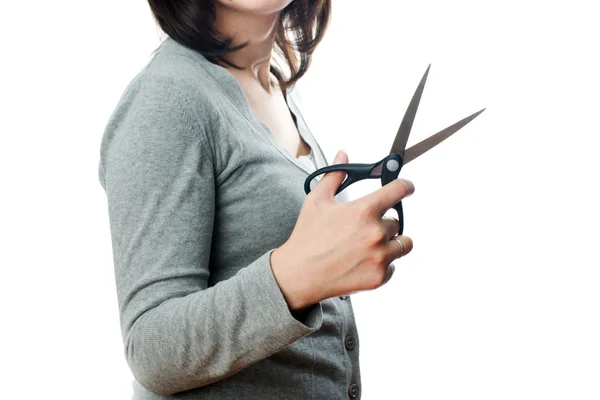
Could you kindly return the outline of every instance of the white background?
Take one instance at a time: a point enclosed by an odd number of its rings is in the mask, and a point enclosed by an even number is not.
[[[331,160],[338,149],[346,149],[352,162],[374,162],[386,155],[411,95],[429,62],[432,66],[409,145],[486,106],[488,110],[452,138],[404,168],[401,176],[414,180],[417,190],[405,203],[405,233],[413,238],[416,248],[398,263],[393,280],[379,290],[352,296],[360,331],[363,399],[600,399],[600,214],[598,140],[600,133],[599,25],[593,1],[497,1],[335,1],[331,26],[302,84],[308,122]],[[103,127],[127,83],[146,62],[160,37],[146,2],[105,1],[13,2],[2,8],[0,73],[1,291],[2,398],[129,399],[132,379],[122,354],[106,201],[96,173]],[[350,188],[357,197],[378,188],[379,182],[373,181]]]

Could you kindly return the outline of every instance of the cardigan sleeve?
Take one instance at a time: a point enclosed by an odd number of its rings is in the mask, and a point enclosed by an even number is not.
[[[267,357],[320,328],[322,321],[321,303],[313,304],[299,321],[292,315],[272,273],[270,261],[271,249],[229,279],[208,287],[209,265],[215,210],[215,172],[205,124],[191,119],[185,103],[178,96],[177,86],[165,78],[133,81],[125,92],[108,122],[101,146],[99,177],[107,197],[117,293],[126,360],[136,380],[153,393],[167,395],[200,387],[225,378]]]

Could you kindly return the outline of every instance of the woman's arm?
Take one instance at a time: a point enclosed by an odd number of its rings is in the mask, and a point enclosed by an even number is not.
[[[110,120],[102,143],[99,176],[107,195],[117,289],[126,359],[136,379],[154,393],[166,395],[199,387],[228,377],[241,369],[269,356],[320,327],[322,315],[319,303],[309,307],[300,321],[292,315],[271,270],[270,250],[231,278],[208,288],[210,252],[215,210],[215,175],[210,148],[202,126],[192,119],[173,84],[165,79],[149,79],[134,81],[121,100]]]

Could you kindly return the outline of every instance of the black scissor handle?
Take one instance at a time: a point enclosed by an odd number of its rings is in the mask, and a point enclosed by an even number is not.
[[[381,182],[383,186],[397,179],[401,169],[403,165],[402,159],[399,154],[391,154],[382,161],[382,165]],[[401,201],[396,204],[393,207],[396,211],[398,215],[399,225],[399,230],[398,235],[402,235],[403,231],[404,223],[403,210],[402,203]]]
[[[360,180],[369,179],[381,178],[382,186],[388,184],[397,178],[403,165],[402,157],[398,154],[390,154],[383,159],[373,164],[338,164],[324,167],[314,172],[307,177],[305,181],[304,188],[306,194],[310,193],[311,189],[310,185],[313,179],[325,173],[336,171],[343,171],[347,173],[347,177],[337,190],[336,195],[346,188],[350,185]],[[393,206],[397,213],[400,226],[398,235],[403,234],[403,210],[401,201]]]
[[[353,183],[361,180],[378,178],[381,175],[373,175],[372,172],[380,163],[370,164],[365,164],[351,163],[349,164],[339,164],[327,166],[317,170],[308,176],[305,181],[304,188],[306,194],[310,193],[311,189],[310,185],[313,179],[323,174],[335,171],[346,171],[347,177],[337,190],[336,195]]]

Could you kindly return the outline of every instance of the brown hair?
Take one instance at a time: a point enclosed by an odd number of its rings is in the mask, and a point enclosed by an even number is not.
[[[276,66],[271,64],[271,71],[277,78],[281,88],[284,92],[306,73],[310,64],[313,52],[322,39],[328,24],[331,11],[331,0],[293,0],[282,12],[275,39],[275,53],[284,58],[284,67],[288,69],[286,73]],[[246,46],[246,43],[236,46],[231,45],[233,38],[225,36],[216,30],[215,25],[216,11],[215,0],[148,0],[154,17],[162,30],[170,37],[179,43],[200,53],[210,61],[221,66],[226,65],[235,68],[241,68],[225,59],[227,54]]]

